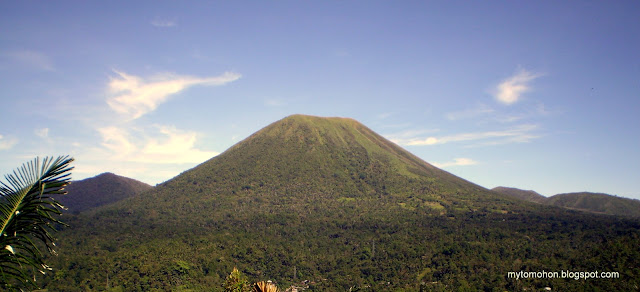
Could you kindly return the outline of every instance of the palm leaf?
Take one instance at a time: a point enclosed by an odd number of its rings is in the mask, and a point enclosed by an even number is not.
[[[253,289],[253,291],[258,292],[278,292],[280,291],[277,286],[269,281],[262,281],[254,284]]]
[[[55,239],[51,234],[55,229],[56,224],[65,225],[53,216],[59,215],[64,207],[54,199],[52,195],[64,194],[63,188],[70,182],[70,164],[74,159],[67,156],[61,156],[56,159],[45,157],[40,164],[39,157],[25,164],[11,174],[5,176],[6,182],[0,182],[0,287],[11,288],[16,281],[20,285],[35,282],[35,276],[29,274],[34,269],[42,273],[50,269],[43,261],[43,256],[36,243],[41,242],[50,253],[56,253],[53,249]]]

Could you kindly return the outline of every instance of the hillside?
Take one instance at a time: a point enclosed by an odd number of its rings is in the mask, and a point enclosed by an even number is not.
[[[582,192],[559,194],[549,197],[545,197],[533,191],[523,190],[515,188],[501,187],[495,187],[492,191],[513,197],[518,199],[541,204],[594,213],[630,217],[640,217],[640,201],[632,199],[619,197],[607,194],[599,193]]]
[[[490,190],[507,195],[523,200],[538,203],[543,203],[547,198],[534,191],[530,190],[523,190],[515,188],[503,187],[497,187]]]
[[[219,155],[140,195],[84,213],[63,217],[72,226],[59,234],[59,257],[51,259],[55,277],[43,278],[44,287],[53,291],[78,291],[116,289],[124,291],[219,291],[227,275],[236,267],[254,281],[271,279],[283,289],[294,284],[314,291],[340,291],[357,290],[382,291],[521,290],[549,286],[557,290],[578,290],[588,285],[595,290],[631,290],[640,283],[640,224],[636,221],[619,220],[523,202],[485,189],[430,165],[354,120],[294,115],[267,126]],[[518,281],[505,277],[508,271],[571,270],[591,270],[596,267],[600,270],[621,272],[622,277],[616,281],[580,281],[561,279],[531,279]]]
[[[548,198],[545,202],[545,204],[584,211],[598,213],[631,217],[640,217],[640,201],[632,199],[619,197],[600,193],[579,192],[575,193],[568,193],[555,195]]]
[[[151,186],[142,182],[110,173],[103,173],[94,177],[78,181],[73,181],[70,185],[66,187],[67,195],[57,197],[57,200],[63,204],[71,213],[82,212],[90,209],[109,204],[131,197],[152,188]]]

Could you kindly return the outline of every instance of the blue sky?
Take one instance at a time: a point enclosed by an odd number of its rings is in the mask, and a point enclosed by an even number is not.
[[[0,173],[7,173],[37,156],[70,155],[76,158],[73,179],[81,179],[109,171],[156,185],[212,157],[270,123],[295,113],[354,118],[430,163],[487,188],[506,186],[535,190],[545,195],[577,191],[603,192],[640,199],[640,1],[208,1],[204,2],[152,1],[2,1],[0,9]]]

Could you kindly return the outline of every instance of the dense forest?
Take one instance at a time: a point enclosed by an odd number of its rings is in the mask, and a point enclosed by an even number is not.
[[[434,289],[514,290],[520,287],[552,287],[557,290],[578,290],[585,286],[598,287],[606,291],[632,290],[640,284],[639,258],[640,223],[609,217],[597,217],[557,210],[548,212],[500,213],[484,210],[467,212],[453,211],[445,215],[435,214],[431,209],[420,207],[410,210],[395,206],[388,212],[371,210],[390,206],[375,204],[359,204],[355,202],[343,202],[326,209],[299,214],[292,210],[259,212],[238,206],[237,211],[224,214],[225,219],[202,222],[185,217],[168,224],[158,224],[134,214],[120,213],[113,217],[125,217],[130,226],[98,217],[67,218],[71,226],[84,226],[74,232],[77,236],[60,236],[61,256],[50,259],[56,269],[55,276],[46,278],[47,287],[57,291],[80,291],[121,287],[125,291],[178,290],[182,287],[197,290],[220,288],[226,275],[236,266],[254,281],[270,279],[284,287],[309,280],[313,289],[346,290],[351,287],[383,289],[398,288],[414,291],[422,285]],[[507,271],[615,271],[621,274],[620,279],[598,279],[586,280],[558,279],[516,280],[507,278]],[[176,214],[162,214],[168,217]]]
[[[46,259],[54,269],[51,275],[39,276],[38,281],[47,291],[223,291],[224,281],[235,267],[252,282],[271,280],[282,289],[293,286],[315,291],[511,291],[549,287],[556,291],[634,291],[640,286],[640,221],[609,216],[590,214],[527,202],[492,192],[431,166],[353,120],[292,116],[270,125],[216,157],[150,190],[117,203],[77,214],[65,214],[62,221],[71,225],[58,233],[58,256]],[[620,273],[617,279],[511,279],[507,272],[544,271],[599,271]]]

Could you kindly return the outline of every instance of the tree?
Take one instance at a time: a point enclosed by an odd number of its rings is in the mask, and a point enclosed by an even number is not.
[[[225,292],[247,292],[251,291],[251,287],[246,277],[235,267],[227,278],[223,286]]]
[[[39,158],[25,164],[11,174],[5,175],[6,183],[0,181],[0,287],[11,290],[21,290],[23,286],[31,285],[35,286],[35,278],[34,269],[43,274],[52,269],[44,263],[42,253],[38,247],[44,245],[50,253],[55,254],[53,247],[55,238],[50,234],[56,230],[56,225],[66,225],[53,216],[60,215],[64,207],[55,200],[52,195],[64,194],[63,188],[69,183],[72,168],[70,164],[74,159],[67,156],[61,156],[56,159],[45,157],[41,162]]]

